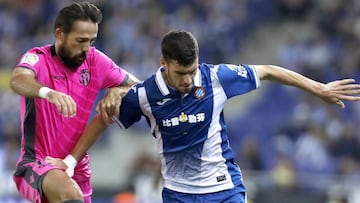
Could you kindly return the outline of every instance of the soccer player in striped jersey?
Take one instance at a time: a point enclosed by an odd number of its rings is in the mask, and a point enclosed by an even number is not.
[[[169,203],[178,202],[203,202],[210,203],[227,202],[246,203],[246,191],[240,169],[234,161],[234,156],[228,140],[223,110],[226,101],[235,96],[247,93],[260,87],[260,80],[269,80],[299,88],[316,96],[331,104],[335,104],[342,108],[346,107],[342,100],[356,101],[360,100],[356,94],[360,94],[360,85],[354,83],[354,79],[346,79],[335,81],[325,84],[315,81],[295,72],[274,65],[248,65],[220,64],[216,65],[203,63],[199,63],[198,58],[199,53],[197,41],[191,33],[184,31],[171,31],[164,36],[161,46],[162,51],[161,66],[153,76],[134,86],[130,90],[122,99],[119,116],[113,118],[121,128],[128,128],[144,116],[158,145],[158,150],[161,161],[164,186],[162,193],[163,202]],[[92,120],[70,155],[79,161],[83,155],[107,127],[102,118],[101,113]],[[50,162],[60,167],[68,169],[68,165],[58,159],[51,159]]]

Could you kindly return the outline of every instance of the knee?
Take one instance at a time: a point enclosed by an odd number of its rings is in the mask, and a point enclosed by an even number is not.
[[[71,200],[72,201],[77,201],[75,200],[83,201],[84,199],[83,194],[78,184],[72,179],[67,176],[64,172],[65,171],[55,170],[50,170],[46,175],[43,181],[42,186],[43,191],[42,191],[44,195],[49,202],[62,202]]]
[[[60,196],[61,202],[67,201],[70,200],[82,200],[83,202],[84,198],[83,195],[80,189],[77,185],[72,185],[74,186],[69,186],[65,188],[61,191]]]

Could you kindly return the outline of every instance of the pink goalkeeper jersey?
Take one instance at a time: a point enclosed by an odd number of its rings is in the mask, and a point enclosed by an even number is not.
[[[47,156],[62,158],[69,154],[75,145],[85,128],[98,93],[102,89],[120,85],[125,79],[126,73],[109,58],[93,46],[88,53],[86,59],[76,72],[69,70],[59,59],[56,55],[54,46],[50,45],[33,48],[23,55],[18,66],[28,68],[34,71],[37,79],[43,85],[71,96],[76,103],[77,107],[76,116],[72,118],[65,117],[59,113],[55,105],[48,102],[45,99],[21,97],[20,107],[22,136],[22,150],[19,162],[24,161],[25,162],[39,160],[43,159]],[[85,179],[90,177],[89,159],[87,155],[77,165],[74,179]]]

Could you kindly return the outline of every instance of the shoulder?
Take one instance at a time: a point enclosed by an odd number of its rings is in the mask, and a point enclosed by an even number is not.
[[[230,73],[245,77],[249,71],[253,71],[253,67],[247,64],[218,64],[213,67],[214,71],[219,72]]]
[[[26,53],[44,54],[50,54],[50,49],[51,45],[43,45],[45,46],[41,46],[33,47],[27,50]]]
[[[154,90],[158,87],[156,83],[155,78],[156,77],[152,76],[148,78],[147,79],[136,84],[131,87],[129,93],[130,94],[136,95],[141,94],[148,92],[154,92]]]
[[[33,66],[40,62],[44,59],[46,58],[46,56],[50,54],[50,45],[46,45],[48,46],[36,47],[34,47],[26,51],[22,56],[19,64],[23,64]]]
[[[202,75],[206,75],[207,76],[209,75],[211,71],[216,71],[216,65],[212,64],[205,63],[201,63],[200,65],[199,63],[199,70],[201,71]]]
[[[156,84],[155,76],[153,75],[148,78],[135,85],[134,85],[137,89],[142,88],[146,88],[144,89],[149,90],[153,88],[157,87],[157,82]]]
[[[109,58],[104,52],[100,50],[95,47],[90,47],[89,51],[88,52],[88,56],[90,56],[100,58],[104,58],[108,59]]]

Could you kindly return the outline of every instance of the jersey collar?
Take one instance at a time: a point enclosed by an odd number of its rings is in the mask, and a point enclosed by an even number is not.
[[[50,48],[51,56],[56,56],[55,45],[51,45]]]
[[[170,94],[170,92],[167,85],[166,84],[164,79],[162,75],[162,73],[164,70],[163,66],[159,67],[159,68],[156,73],[155,80],[157,85],[161,92],[164,96]],[[195,75],[194,80],[194,86],[199,87],[201,87],[201,72],[199,68],[198,69]]]

